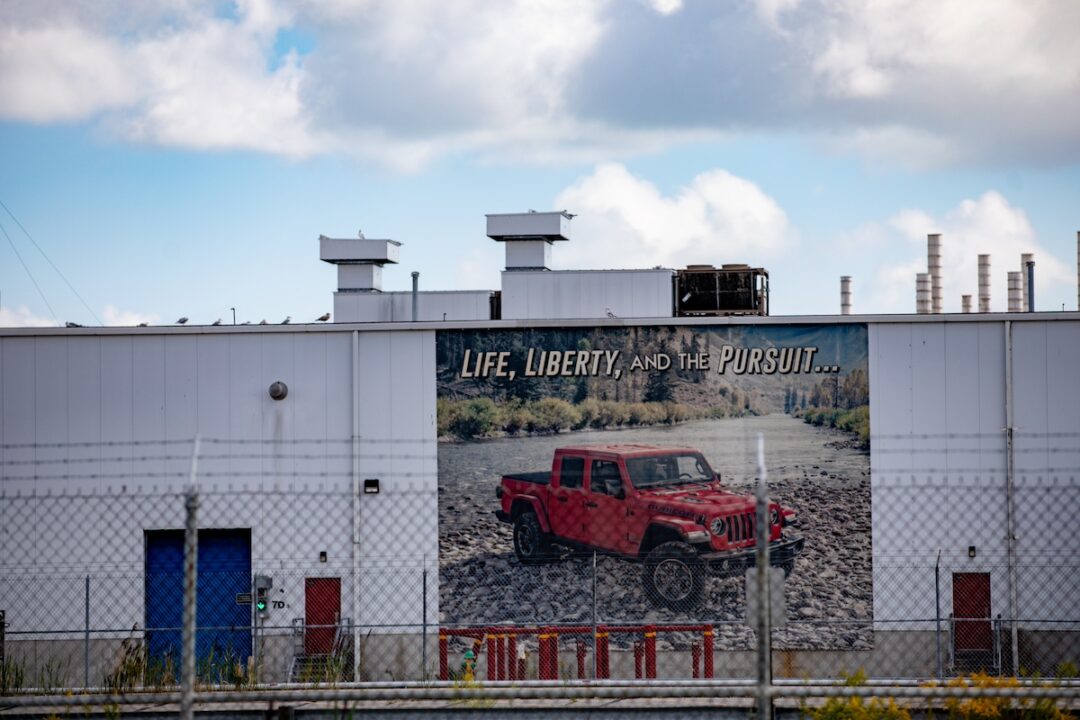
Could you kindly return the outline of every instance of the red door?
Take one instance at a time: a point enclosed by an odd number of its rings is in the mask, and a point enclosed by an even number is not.
[[[990,579],[990,573],[953,573],[953,615],[955,623],[955,635],[954,646],[957,651],[987,651],[992,650]]]
[[[336,628],[340,615],[340,578],[305,578],[305,638],[304,642],[306,654],[328,654],[332,652]]]

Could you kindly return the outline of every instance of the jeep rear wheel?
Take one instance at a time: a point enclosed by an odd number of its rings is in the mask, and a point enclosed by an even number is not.
[[[542,531],[537,517],[533,511],[524,511],[514,520],[513,535],[515,553],[519,561],[524,564],[534,564],[548,560],[550,555],[550,546],[548,538]]]
[[[679,541],[672,541],[661,544],[648,553],[644,561],[643,581],[646,594],[653,603],[675,610],[687,611],[697,606],[701,600],[704,587],[705,571],[700,559],[694,549],[689,544]]]

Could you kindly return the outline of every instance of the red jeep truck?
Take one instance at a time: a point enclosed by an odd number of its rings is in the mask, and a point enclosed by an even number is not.
[[[496,493],[502,504],[497,519],[513,524],[514,550],[521,563],[532,564],[556,558],[550,544],[592,550],[644,560],[643,582],[647,597],[657,605],[684,610],[695,606],[701,598],[707,573],[723,576],[738,574],[756,563],[755,499],[725,488],[700,451],[687,447],[615,444],[556,448],[551,471],[503,476]],[[784,531],[794,523],[795,512],[772,502],[769,512],[770,563],[790,573],[805,543],[802,537]]]

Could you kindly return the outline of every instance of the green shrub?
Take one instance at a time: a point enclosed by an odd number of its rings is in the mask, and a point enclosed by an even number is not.
[[[449,432],[463,439],[467,439],[489,435],[500,426],[500,416],[499,409],[490,398],[476,398],[453,406],[449,414],[448,425]]]
[[[554,433],[574,427],[580,420],[580,413],[576,407],[564,400],[548,397],[529,404],[528,409],[531,416],[526,426],[530,432],[547,433]]]

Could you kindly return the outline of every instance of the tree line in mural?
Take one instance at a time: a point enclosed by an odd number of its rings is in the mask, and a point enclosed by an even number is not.
[[[681,367],[676,361],[669,370],[630,371],[633,358],[702,353],[707,345],[703,334],[684,328],[611,328],[607,329],[540,329],[511,333],[480,331],[438,334],[437,343],[437,379],[440,388],[437,419],[439,436],[465,439],[499,434],[550,433],[571,430],[666,424],[710,417],[727,417],[760,413],[754,394],[728,384],[707,391],[694,389],[707,383],[707,372]],[[523,361],[531,350],[566,352],[618,351],[620,376],[593,374],[570,377],[557,376],[524,378]],[[517,377],[461,377],[461,363],[467,349],[474,356],[487,352],[508,351]]]
[[[785,394],[785,412],[817,426],[833,427],[857,434],[862,447],[868,448],[870,443],[869,388],[867,374],[860,368],[856,368],[841,379],[839,375],[829,380],[822,380],[807,391],[800,391],[789,387]]]

